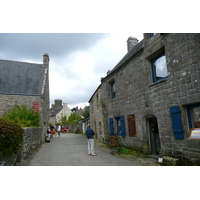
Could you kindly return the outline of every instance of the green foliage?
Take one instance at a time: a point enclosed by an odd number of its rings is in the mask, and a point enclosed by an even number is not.
[[[130,154],[130,150],[122,146],[118,146],[120,147],[117,147],[117,152],[120,153],[128,155]]]
[[[67,116],[63,116],[61,119],[61,123],[62,125],[66,125],[67,123]]]
[[[106,143],[105,146],[107,148],[111,148],[110,144]]]
[[[122,154],[128,155],[132,155],[136,157],[140,157],[142,158],[147,157],[147,156],[143,154],[143,152],[139,149],[135,149],[134,147],[130,147],[118,146],[117,148],[116,146],[117,153]]]
[[[90,107],[89,106],[85,106],[82,114],[83,117],[82,122],[84,123],[89,119],[90,115]]]
[[[68,124],[75,123],[78,121],[79,121],[83,118],[75,113],[72,113],[69,117],[67,122]]]
[[[12,110],[12,111],[6,114],[3,118],[7,120],[18,124],[23,127],[39,127],[40,125],[40,112],[38,111],[33,111],[33,109],[27,109],[26,105],[18,106],[20,105],[15,105]]]
[[[89,118],[90,114],[90,107],[89,106],[85,106],[83,111],[82,116],[85,118]]]
[[[76,107],[75,107],[71,109],[72,112],[76,112],[77,111]]]
[[[99,101],[98,104],[99,107],[105,108],[106,106],[104,102],[103,101]]]
[[[22,149],[23,141],[23,130],[20,125],[16,124],[12,122],[7,121],[4,119],[0,118],[0,156],[9,156],[20,151]]]

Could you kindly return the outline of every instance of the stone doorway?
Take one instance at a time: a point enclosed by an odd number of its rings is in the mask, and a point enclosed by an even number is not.
[[[148,119],[149,125],[149,130],[150,138],[149,136],[150,142],[151,154],[155,155],[159,155],[160,151],[160,140],[158,126],[157,118],[155,117],[150,118]]]

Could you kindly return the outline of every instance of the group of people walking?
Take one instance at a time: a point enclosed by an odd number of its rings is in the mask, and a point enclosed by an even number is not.
[[[61,129],[61,125],[58,125],[57,130],[56,130],[54,126],[51,126],[51,127],[47,129],[46,138],[46,142],[50,142],[51,140],[52,139],[57,137],[57,133],[58,134],[58,138],[60,138]]]
[[[96,156],[96,154],[94,152],[94,137],[95,133],[94,132],[91,128],[89,124],[85,132],[88,142],[88,155],[92,156]],[[57,130],[52,126],[47,130],[46,138],[46,142],[50,142],[52,138],[54,138],[55,136],[55,139],[58,132],[58,138],[60,138],[60,134],[62,130],[61,127],[61,125],[58,125]]]

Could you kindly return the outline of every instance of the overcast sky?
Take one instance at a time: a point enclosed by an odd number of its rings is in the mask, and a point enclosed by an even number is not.
[[[130,0],[116,1],[112,0],[106,1],[80,0],[66,1],[62,0],[54,1],[28,1],[21,0],[17,1],[11,0],[1,2],[1,10],[0,15],[1,19],[0,34],[0,59],[39,63],[43,63],[43,54],[48,52],[50,59],[50,104],[54,103],[54,100],[58,98],[63,100],[63,102],[68,103],[69,107],[80,106],[88,105],[88,101],[100,83],[101,77],[105,77],[108,70],[112,70],[127,52],[127,40],[129,36],[137,37],[140,42],[143,38],[143,32],[164,32],[198,32],[193,28],[198,26],[194,19],[198,20],[199,7],[195,4],[198,0],[191,0],[191,4],[192,9],[189,9],[188,1],[181,1],[181,9],[177,9],[180,5],[179,1],[170,3],[164,4],[165,10],[158,0],[148,1],[134,1]],[[14,34],[16,32],[25,34]],[[44,34],[35,34],[39,32]],[[13,34],[6,34],[11,32]]]
[[[142,33],[199,32],[199,0],[181,1],[168,0],[162,3],[158,0],[142,0],[138,1],[128,0],[119,1],[109,0],[66,0],[49,1],[45,0],[31,0],[27,1],[23,0],[8,0],[6,1],[1,1],[1,10],[0,15],[1,21],[0,30],[0,59],[4,59],[42,63],[43,61],[43,53],[48,53],[50,57],[50,94],[51,104],[57,98],[61,99],[72,107],[86,104],[100,83],[100,78],[105,76],[107,71],[113,68],[127,52],[127,47],[126,42],[129,36],[137,37],[140,41],[143,37]],[[114,181],[121,181],[119,177],[128,183],[133,179],[140,184],[142,172],[144,175],[144,168],[138,169],[141,173],[132,173],[132,168],[121,170],[124,174],[120,174],[118,168],[93,168],[79,168],[79,194],[74,186],[77,180],[73,175],[78,173],[76,168],[70,168],[70,170],[63,168],[56,169],[57,176],[51,177],[52,182],[67,184],[68,190],[68,196],[74,198],[83,198],[87,192],[87,188],[91,181],[88,178],[88,173],[95,173],[94,183],[95,188],[101,187],[101,182],[104,181],[105,187],[109,187],[111,182],[105,183],[104,179],[107,177]],[[20,193],[22,185],[28,191],[32,192],[29,188],[37,187],[38,191],[46,197],[46,193],[40,192],[49,182],[49,174],[51,170],[46,168],[32,169],[32,175],[27,169],[21,168],[4,168],[5,173],[2,173],[4,186],[2,190],[3,196],[7,197],[11,187],[14,191],[13,196],[14,199],[18,193],[21,199],[28,198]],[[128,198],[132,195],[132,185],[126,185],[126,192],[122,191],[115,194],[109,191],[103,191],[97,198],[96,190],[89,191],[98,199],[106,197],[115,199]],[[145,174],[146,179],[153,180],[152,174],[159,174],[162,179],[168,179],[168,173],[152,169],[154,173],[150,173],[148,168]],[[40,35],[32,34],[1,34],[2,33],[14,33],[55,33],[102,33],[100,34],[44,34]],[[50,196],[53,198],[66,199],[66,191],[62,190]],[[134,195],[140,198],[145,187],[138,187]],[[159,187],[155,178],[155,183],[152,181],[152,186],[157,185],[160,192],[157,196],[163,195],[163,184]],[[176,172],[168,169],[169,173],[176,176],[181,169],[179,167]],[[185,182],[181,180],[181,175],[178,183],[180,187],[185,187]],[[198,188],[187,195],[197,196]],[[37,177],[43,176],[43,181],[38,182]],[[147,186],[145,190],[150,191],[155,188]],[[149,198],[149,192],[146,192],[146,198]],[[104,175],[96,172],[101,170]],[[194,175],[200,174],[193,170]],[[103,33],[117,33],[115,34],[101,34]],[[180,171],[182,175],[186,171]],[[191,170],[188,176],[191,177]],[[168,188],[168,181],[165,181]],[[35,173],[40,176],[35,177]],[[67,177],[67,183],[64,178]],[[5,187],[9,184],[10,187]]]
[[[131,32],[129,33],[61,33],[0,33],[0,59],[4,59],[27,62],[39,63],[43,63],[43,54],[48,52],[50,59],[50,71],[49,75],[50,79],[50,104],[54,103],[54,100],[58,98],[63,100],[63,103],[68,103],[69,108],[72,108],[76,106],[84,108],[84,106],[89,105],[88,101],[98,86],[99,86],[101,77],[105,77],[108,70],[114,68],[115,66],[127,52],[127,40],[129,36],[137,37],[139,41],[143,39],[143,33],[137,33]]]

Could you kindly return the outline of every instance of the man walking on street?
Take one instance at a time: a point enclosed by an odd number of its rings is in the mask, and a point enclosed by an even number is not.
[[[57,130],[59,138],[60,138],[61,129],[61,125],[59,124],[57,128]]]
[[[90,127],[90,125],[88,125],[88,127],[86,131],[86,133],[88,141],[88,154],[94,156],[96,156],[96,154],[94,154],[94,137],[95,133],[94,132]]]

